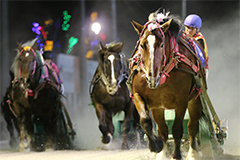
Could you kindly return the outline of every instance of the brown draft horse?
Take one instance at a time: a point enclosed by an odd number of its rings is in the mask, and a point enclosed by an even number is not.
[[[128,82],[130,85],[129,89],[132,93],[133,98],[140,117],[140,123],[149,140],[149,147],[152,152],[160,152],[166,145],[168,138],[168,128],[165,121],[164,114],[165,109],[175,109],[175,119],[172,128],[172,132],[175,144],[175,149],[172,158],[175,159],[182,159],[180,148],[181,140],[183,133],[183,119],[187,108],[190,116],[190,119],[188,125],[188,130],[190,138],[190,146],[187,159],[197,157],[196,149],[197,149],[195,139],[198,132],[199,124],[199,120],[202,115],[202,107],[193,75],[196,75],[204,77],[203,70],[197,56],[192,51],[184,39],[181,21],[176,17],[161,13],[158,18],[157,11],[149,17],[149,21],[143,26],[133,21],[132,24],[137,32],[140,36],[130,61],[130,76]],[[153,133],[151,119],[149,115],[149,109],[151,112],[154,120],[158,127],[158,136]]]
[[[50,70],[44,63],[42,56],[38,50],[36,39],[23,43],[22,45],[18,44],[18,52],[12,66],[14,73],[14,79],[12,82],[12,94],[11,92],[12,105],[9,105],[16,116],[18,120],[20,131],[20,142],[19,146],[21,151],[29,151],[30,149],[36,151],[45,151],[47,140],[52,146],[46,146],[56,149],[72,149],[72,144],[68,135],[67,128],[62,111],[61,94],[59,87],[60,86],[57,82]]]
[[[129,92],[126,85],[126,81],[128,77],[128,63],[126,58],[124,54],[120,53],[123,47],[123,43],[111,43],[108,45],[104,46],[100,42],[99,59],[99,63],[90,86],[90,93],[92,102],[95,107],[97,116],[99,121],[99,128],[102,134],[102,144],[108,144],[111,140],[114,133],[114,126],[112,122],[112,116],[119,112],[124,111],[125,115],[123,126],[123,138],[122,149],[129,149],[128,140],[128,134],[130,130],[131,119],[134,114],[134,128],[137,128],[139,120],[139,116],[131,99],[129,96]]]

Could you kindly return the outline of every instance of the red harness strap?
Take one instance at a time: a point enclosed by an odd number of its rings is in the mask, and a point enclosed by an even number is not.
[[[198,86],[194,85],[188,97],[190,97],[190,96],[193,92],[195,90],[199,91],[198,92],[197,96],[195,97],[195,101],[199,95],[203,92],[202,90],[202,86],[201,88],[197,88],[197,87]]]
[[[189,66],[195,73],[198,73],[199,69],[199,65],[198,61],[196,66],[192,61],[191,61],[184,55],[179,53],[175,53],[176,56],[173,57],[164,69],[160,78],[160,85],[164,83],[166,81],[166,77],[170,77],[169,74],[176,66],[177,68],[178,63],[183,62]]]

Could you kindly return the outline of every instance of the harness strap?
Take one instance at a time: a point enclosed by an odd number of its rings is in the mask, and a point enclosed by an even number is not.
[[[189,66],[190,66],[193,71],[198,74],[199,68],[200,68],[199,63],[197,60],[197,65],[196,65],[191,61],[184,55],[179,53],[176,53],[177,57],[177,60],[181,62],[183,62]]]
[[[100,72],[102,80],[105,85],[109,85],[109,83],[106,77],[103,72]]]
[[[6,101],[8,104],[9,108],[15,117],[17,117],[17,116],[14,110],[12,109],[11,104],[11,100],[10,99]]]

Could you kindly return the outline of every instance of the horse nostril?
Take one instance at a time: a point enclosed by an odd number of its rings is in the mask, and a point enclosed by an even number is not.
[[[147,81],[149,81],[147,76],[145,77]]]

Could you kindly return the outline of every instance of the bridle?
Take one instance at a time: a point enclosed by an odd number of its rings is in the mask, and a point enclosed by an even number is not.
[[[18,57],[20,57],[23,52],[23,51],[27,51],[31,50],[34,54],[35,59],[34,57],[33,61],[34,59],[34,65],[33,70],[31,74],[33,76],[35,74],[36,70],[36,64],[37,62],[36,57],[37,59],[36,52],[29,46],[25,46],[20,52]],[[19,66],[19,71],[20,79],[23,79],[22,76],[21,66],[20,68]],[[19,60],[19,65],[20,67],[20,63],[21,63]],[[26,80],[27,79],[23,80],[26,81]]]
[[[117,83],[115,84],[113,84],[108,80],[106,74],[105,76],[106,70],[105,66],[102,62],[98,67],[98,73],[93,79],[90,86],[89,90],[90,96],[92,93],[92,87],[96,84],[101,80],[105,86],[106,90],[107,90],[108,94],[113,95],[118,91],[118,89],[123,81],[123,80],[128,78],[127,67],[125,64],[123,58],[124,60],[125,54],[123,53],[119,53],[120,57],[120,65],[121,63],[120,69],[120,73],[117,78]]]
[[[18,65],[19,67],[18,71],[19,73],[19,77],[15,77],[13,81],[13,85],[14,89],[18,84],[20,87],[21,90],[22,88],[23,93],[25,96],[25,98],[28,98],[28,96],[34,96],[34,92],[33,90],[28,87],[30,87],[30,83],[28,81],[32,76],[33,78],[37,70],[41,68],[41,66],[39,67],[37,67],[37,55],[33,48],[32,48],[29,46],[25,46],[20,52],[18,56],[18,58],[21,56],[24,51],[32,51],[33,55],[34,53],[33,65],[33,69],[28,78],[26,76],[25,79],[22,75],[22,71],[20,65],[21,67],[21,61],[18,61]]]
[[[200,68],[199,64],[199,60],[197,60],[197,61],[196,64],[183,54],[180,53],[178,49],[178,43],[176,40],[176,38],[171,35],[170,31],[168,31],[169,43],[170,50],[169,53],[169,59],[167,63],[165,58],[162,68],[159,73],[158,77],[155,82],[155,87],[152,87],[152,89],[156,88],[159,84],[161,85],[165,83],[167,77],[170,77],[169,73],[175,68],[181,71],[182,71],[193,74],[199,74],[199,70]],[[161,25],[154,21],[156,25],[154,26],[156,27],[148,27],[148,25],[153,22],[150,21],[145,24],[143,29],[141,32],[139,40],[138,39],[137,44],[135,47],[132,58],[130,60],[129,67],[131,70],[135,70],[135,71],[131,73],[130,77],[133,77],[139,70],[139,69],[143,71],[145,73],[141,76],[143,77],[145,76],[147,80],[147,82],[151,89],[150,83],[146,77],[147,73],[143,62],[143,56],[141,50],[141,48],[139,49],[141,37],[142,37],[147,27],[150,28],[156,29],[157,28],[160,30],[161,36],[163,39],[164,45],[163,47],[165,47],[166,40],[163,32],[161,28]],[[185,46],[196,59],[199,59],[191,49],[188,49],[189,48],[183,37],[182,37],[178,40]],[[178,63],[182,63],[186,65],[192,69],[189,69],[191,70],[178,67]],[[162,54],[166,57],[165,52],[166,52],[165,48],[163,48],[163,50]],[[136,64],[138,68],[133,68]],[[127,81],[131,86],[131,82]]]
[[[165,45],[165,35],[160,24],[158,22],[154,21],[148,21],[144,26],[140,34],[139,39],[136,44],[134,52],[138,51],[138,53],[133,56],[130,60],[136,61],[137,59],[139,66],[144,73],[142,76],[142,77],[146,77],[146,79],[148,83],[149,84],[151,80],[148,78],[147,73],[143,60],[143,55],[142,48],[140,44],[140,41],[142,37],[145,32],[146,28],[147,29],[151,32],[152,32],[157,29],[159,29],[160,33],[159,35],[156,35],[161,37],[163,43],[162,50],[163,59],[163,63],[161,67],[164,68],[166,66],[166,62]],[[158,76],[156,81],[159,82],[162,73],[163,74],[164,74],[163,70],[162,72],[161,70]]]
[[[106,68],[104,64],[102,67],[103,67],[103,71],[102,69],[98,70],[100,71],[100,75],[103,82],[106,87],[107,91],[110,95],[114,95],[117,91],[120,86],[120,85],[125,78],[127,79],[127,76],[126,67],[125,67],[123,59],[126,56],[122,53],[119,53],[120,59],[120,71],[119,71],[120,73],[117,78],[117,83],[112,83],[108,80],[106,75],[104,75],[108,72],[106,72]],[[114,89],[114,91],[110,91],[113,89]]]

